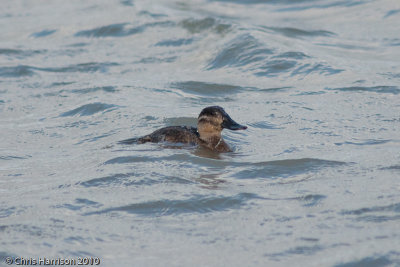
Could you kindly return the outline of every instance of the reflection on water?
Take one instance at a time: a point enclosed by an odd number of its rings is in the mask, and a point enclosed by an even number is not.
[[[201,174],[199,178],[195,178],[195,181],[201,184],[201,187],[207,189],[219,189],[221,184],[222,185],[227,182],[223,179],[219,178],[222,173],[223,175],[223,172],[219,173],[215,173],[205,174]]]
[[[218,160],[222,159],[222,157],[221,153],[216,152],[202,147],[197,147],[193,152],[194,155],[198,157],[202,157],[212,159]],[[233,153],[228,153],[231,154]]]
[[[398,224],[400,219],[399,196],[399,96],[400,91],[399,8],[396,1],[325,0],[245,1],[241,0],[195,1],[52,1],[45,2],[4,0],[0,13],[2,41],[0,45],[0,193],[0,260],[10,257],[99,257],[105,266],[293,266],[399,266]],[[120,140],[140,137],[166,126],[181,125],[196,126],[199,111],[210,105],[221,105],[238,121],[250,127],[244,132],[223,131],[223,138],[235,152],[219,154],[201,147],[178,144],[135,144],[136,138],[122,144]]]

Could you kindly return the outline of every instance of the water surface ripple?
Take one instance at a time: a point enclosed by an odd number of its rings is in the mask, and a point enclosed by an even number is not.
[[[249,0],[147,1],[141,0],[35,1],[3,0],[0,15],[0,137],[0,266],[8,257],[39,258],[99,257],[103,266],[400,266],[399,224],[400,220],[400,101],[400,10],[396,0]],[[196,126],[199,113],[205,106],[221,105],[234,120],[249,127],[244,131],[223,130],[223,137],[234,152],[221,154],[190,145],[178,144],[121,144],[117,141],[142,136],[164,126],[181,125]]]

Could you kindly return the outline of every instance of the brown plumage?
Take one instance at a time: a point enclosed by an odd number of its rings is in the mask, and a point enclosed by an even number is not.
[[[243,130],[248,127],[239,124],[232,120],[222,107],[216,106],[211,106],[202,110],[198,118],[197,128],[184,126],[172,126],[159,129],[148,135],[138,138],[134,138],[121,141],[119,142],[123,144],[129,144],[136,143],[140,144],[148,142],[158,143],[159,142],[182,143],[202,146],[217,152],[230,152],[231,150],[222,138],[221,133],[224,128],[232,130]]]

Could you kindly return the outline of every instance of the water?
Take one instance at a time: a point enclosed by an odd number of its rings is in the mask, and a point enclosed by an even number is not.
[[[339,0],[317,1],[228,1],[17,1],[5,0],[0,13],[0,130],[0,256],[3,265],[6,257],[76,259],[80,257],[99,258],[103,266],[400,266],[400,124],[400,27],[400,6],[398,1]],[[168,125],[195,125],[200,109],[212,105],[221,105],[236,122],[249,126],[247,130],[238,132],[223,131],[224,138],[234,149],[234,153],[218,154],[202,149],[159,144],[117,145],[117,141],[143,135]]]

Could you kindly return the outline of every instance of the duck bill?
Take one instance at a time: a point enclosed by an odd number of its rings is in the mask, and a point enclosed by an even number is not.
[[[222,126],[224,128],[232,130],[243,130],[247,129],[247,126],[241,125],[236,122],[230,118],[228,118],[223,121]]]

